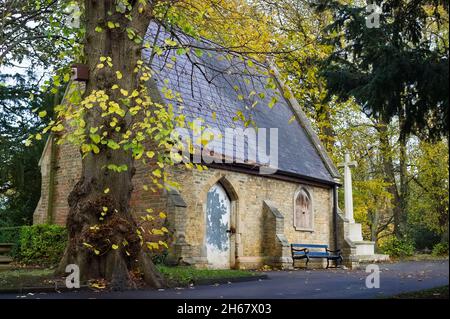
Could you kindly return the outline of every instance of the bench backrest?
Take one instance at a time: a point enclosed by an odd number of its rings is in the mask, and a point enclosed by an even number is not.
[[[306,248],[327,249],[328,247],[328,245],[312,244],[291,244],[291,248],[296,249]]]

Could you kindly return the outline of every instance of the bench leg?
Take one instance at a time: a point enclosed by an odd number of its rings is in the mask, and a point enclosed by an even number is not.
[[[327,264],[326,269],[330,268],[329,267],[329,259],[327,257]]]
[[[306,270],[308,268],[309,258],[306,258]]]

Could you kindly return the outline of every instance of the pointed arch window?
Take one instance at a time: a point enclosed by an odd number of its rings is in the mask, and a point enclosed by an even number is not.
[[[301,187],[295,196],[294,201],[294,226],[296,230],[305,231],[313,231],[314,226],[313,223],[314,222],[312,198],[310,193],[305,187]]]

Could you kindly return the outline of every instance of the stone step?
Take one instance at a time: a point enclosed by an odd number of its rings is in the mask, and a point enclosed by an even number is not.
[[[360,263],[371,263],[386,262],[390,261],[390,259],[389,255],[377,254],[373,254],[375,255],[361,256],[357,256],[358,259]]]
[[[373,242],[363,241],[359,241],[361,242],[354,242],[354,243],[356,247],[356,255],[359,256],[363,256],[374,255],[375,253],[375,243]]]
[[[0,256],[0,264],[8,264],[12,262],[13,260],[13,258],[9,256]]]

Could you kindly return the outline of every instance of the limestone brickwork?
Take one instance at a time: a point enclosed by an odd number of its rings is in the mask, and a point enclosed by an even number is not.
[[[266,265],[290,267],[290,251],[288,245],[294,243],[327,244],[333,247],[332,190],[328,187],[311,186],[307,183],[285,181],[268,176],[256,175],[216,168],[210,168],[204,171],[188,170],[181,166],[171,168],[172,179],[181,185],[178,191],[161,191],[154,193],[144,190],[143,185],[152,183],[145,180],[151,169],[140,164],[136,168],[136,174],[133,180],[134,188],[131,200],[131,207],[135,215],[146,214],[147,207],[168,212],[167,226],[173,233],[174,240],[171,244],[170,259],[176,263],[182,262],[202,267],[208,267],[205,245],[205,232],[206,200],[209,189],[216,183],[221,183],[226,190],[232,202],[231,223],[237,233],[231,236],[231,266],[237,268],[256,268]],[[65,225],[68,212],[67,196],[79,178],[81,170],[81,159],[79,151],[72,145],[65,144],[56,146],[56,156],[54,168],[53,223]],[[294,229],[294,196],[301,187],[305,187],[311,195],[313,208],[313,229],[309,231],[302,231]],[[44,152],[41,162],[42,180],[42,195],[34,215],[34,223],[47,223],[51,147],[55,147],[51,142]]]

